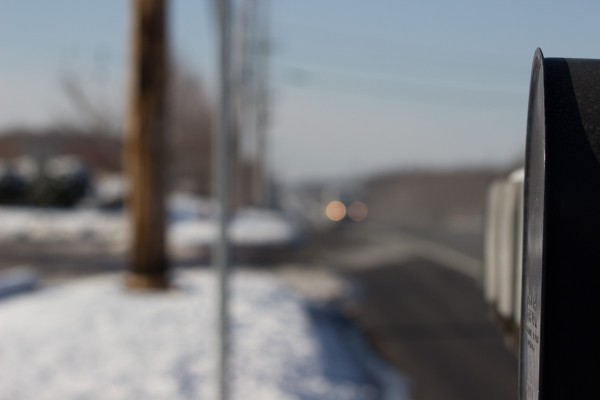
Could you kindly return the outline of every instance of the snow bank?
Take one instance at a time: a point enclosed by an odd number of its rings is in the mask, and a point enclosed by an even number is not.
[[[213,312],[215,295],[213,281],[208,272],[182,273],[176,281],[178,288],[167,294],[131,293],[121,290],[119,276],[100,277],[0,302],[0,399],[63,399],[101,399],[105,400],[132,399],[211,399],[214,390]],[[318,400],[375,399],[378,392],[366,377],[360,378],[349,362],[340,374],[339,364],[353,359],[324,345],[306,313],[301,301],[273,277],[262,274],[246,272],[236,275],[233,285],[235,296],[232,302],[234,342],[232,398],[237,399],[285,400],[289,399]]]
[[[84,240],[123,246],[130,239],[125,215],[121,212],[86,209],[63,210],[55,209],[41,209],[21,207],[0,207],[0,241],[26,240],[36,242],[63,242]],[[297,227],[281,213],[271,210],[260,210],[248,209],[237,212],[232,219],[230,230],[232,243],[239,246],[280,246],[292,244],[299,238],[300,233]],[[189,247],[210,246],[217,236],[216,224],[211,220],[207,205],[195,203],[190,199],[179,196],[172,199],[172,206],[170,213],[168,236],[170,246],[177,249]]]
[[[35,242],[61,242],[83,240],[92,240],[104,243],[121,243],[129,238],[123,214],[116,212],[107,212],[91,209],[80,209],[70,210],[18,207],[0,207],[0,214],[0,241],[6,241],[23,240]]]

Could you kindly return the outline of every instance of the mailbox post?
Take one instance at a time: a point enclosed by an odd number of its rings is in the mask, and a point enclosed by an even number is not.
[[[581,399],[597,397],[599,367],[597,342],[600,338],[599,312],[600,306],[600,60],[544,58],[539,48],[535,53],[530,91],[525,188],[525,224],[520,367],[520,400]]]

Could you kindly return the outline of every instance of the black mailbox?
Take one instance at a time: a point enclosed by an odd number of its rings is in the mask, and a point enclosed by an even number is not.
[[[600,376],[600,363],[597,343],[600,339],[600,202],[600,60],[551,58],[544,58],[539,48],[535,54],[532,74],[529,105],[525,193],[525,222],[520,374],[520,400],[574,399],[595,398]]]

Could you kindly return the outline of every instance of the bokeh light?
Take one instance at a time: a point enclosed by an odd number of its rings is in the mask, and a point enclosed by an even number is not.
[[[326,208],[325,213],[328,219],[335,222],[340,221],[346,216],[346,206],[341,202],[336,200],[329,203]]]
[[[368,207],[364,203],[356,201],[352,203],[348,208],[348,215],[352,220],[356,222],[360,222],[364,221],[367,217],[368,213]]]

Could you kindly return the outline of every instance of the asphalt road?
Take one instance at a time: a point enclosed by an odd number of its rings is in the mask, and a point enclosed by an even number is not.
[[[413,400],[504,400],[517,398],[517,357],[506,346],[500,329],[493,321],[479,289],[480,262],[475,251],[468,254],[468,249],[475,249],[482,238],[474,236],[472,244],[465,237],[455,238],[445,235],[445,243],[427,238],[424,229],[418,237],[414,232],[408,234],[397,227],[388,227],[378,223],[344,224],[318,237],[304,255],[306,263],[323,266],[353,282],[358,289],[358,299],[346,310],[375,348],[389,362],[410,379]],[[460,243],[466,251],[451,247],[447,243]]]

